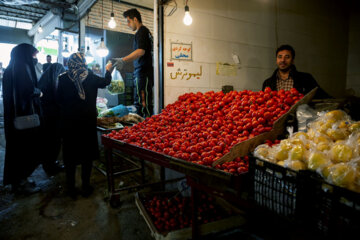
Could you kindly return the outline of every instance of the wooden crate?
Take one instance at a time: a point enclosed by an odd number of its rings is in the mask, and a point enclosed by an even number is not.
[[[140,213],[144,218],[149,228],[154,239],[159,240],[176,240],[191,239],[192,235],[192,231],[191,227],[181,229],[168,232],[160,232],[155,226],[150,216],[146,210],[141,200],[146,196],[147,197],[162,194],[162,195],[169,194],[169,192],[160,192],[156,193],[135,193],[135,203],[138,208]],[[236,215],[227,218],[212,222],[204,224],[198,226],[199,231],[199,235],[202,236],[212,233],[220,232],[229,229],[237,227],[245,223],[245,219],[240,215]],[[232,208],[232,206],[226,203],[224,203],[219,199],[218,203],[226,210],[231,210],[228,208]],[[230,209],[235,212],[239,211],[236,209]],[[172,194],[175,195],[175,193]]]

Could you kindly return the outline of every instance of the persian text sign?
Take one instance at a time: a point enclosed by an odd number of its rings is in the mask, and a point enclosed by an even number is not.
[[[192,43],[189,44],[185,43],[171,43],[171,59],[174,60],[183,60],[192,61]]]

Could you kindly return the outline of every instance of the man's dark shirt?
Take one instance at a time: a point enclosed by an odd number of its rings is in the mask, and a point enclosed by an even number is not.
[[[153,67],[152,60],[152,49],[153,45],[152,41],[152,36],[149,30],[149,29],[144,26],[141,26],[138,30],[135,35],[133,47],[134,50],[141,49],[145,50],[145,54],[139,58],[134,61],[134,63],[135,73],[153,71],[152,68]]]
[[[310,92],[313,88],[319,87],[314,98],[331,98],[318,84],[311,74],[303,72],[299,72],[297,71],[295,66],[293,65],[289,73],[294,82],[294,83],[293,87],[297,89],[300,93],[306,94]],[[262,90],[263,90],[267,87],[271,87],[270,88],[275,91],[277,90],[277,75],[278,69],[276,69],[271,77],[267,79],[264,81]]]
[[[51,63],[46,63],[44,64],[43,65],[43,69],[42,69],[44,73],[51,65]]]

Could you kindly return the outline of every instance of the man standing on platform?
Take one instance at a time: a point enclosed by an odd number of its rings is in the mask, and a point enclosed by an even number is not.
[[[144,117],[150,117],[153,113],[153,87],[154,83],[153,76],[153,58],[152,54],[153,50],[153,39],[151,33],[148,28],[143,25],[140,13],[137,9],[129,9],[122,14],[127,20],[128,26],[134,31],[136,31],[134,39],[133,47],[134,51],[128,55],[122,58],[116,58],[117,62],[116,63],[118,70],[121,70],[124,64],[124,63],[133,61],[135,70],[134,71],[136,98],[135,96],[134,104],[137,108],[138,114]]]

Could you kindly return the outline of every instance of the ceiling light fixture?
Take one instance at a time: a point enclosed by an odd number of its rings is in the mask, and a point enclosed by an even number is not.
[[[43,28],[40,26],[42,25],[39,26],[37,31],[39,32],[37,33],[42,33],[43,32]]]
[[[192,24],[192,18],[189,11],[189,6],[187,5],[188,1],[188,0],[186,0],[185,9],[185,15],[183,19],[183,23],[188,26]]]
[[[104,41],[104,37],[101,37],[101,41],[99,45],[96,50],[96,53],[101,57],[105,57],[109,54],[109,50],[108,49],[105,45]],[[103,16],[103,0],[102,1],[102,29],[104,29],[103,24],[104,21]]]
[[[87,45],[87,50],[85,54],[85,57],[86,61],[88,64],[94,61],[94,58],[90,51],[89,45],[88,47]]]
[[[101,57],[106,57],[109,53],[109,52],[108,48],[105,46],[104,39],[102,36],[101,41],[99,45],[96,50],[97,54]]]
[[[62,56],[66,58],[68,58],[71,54],[69,50],[68,51],[68,46],[69,45],[65,44],[65,49],[66,50],[62,51]]]
[[[68,39],[69,38],[65,37],[65,48],[62,52],[62,55],[64,58],[68,58],[71,54],[68,48]]]
[[[109,20],[108,26],[113,29],[116,27],[116,22],[114,18],[113,5],[113,0],[112,3],[112,9],[110,21]]]

